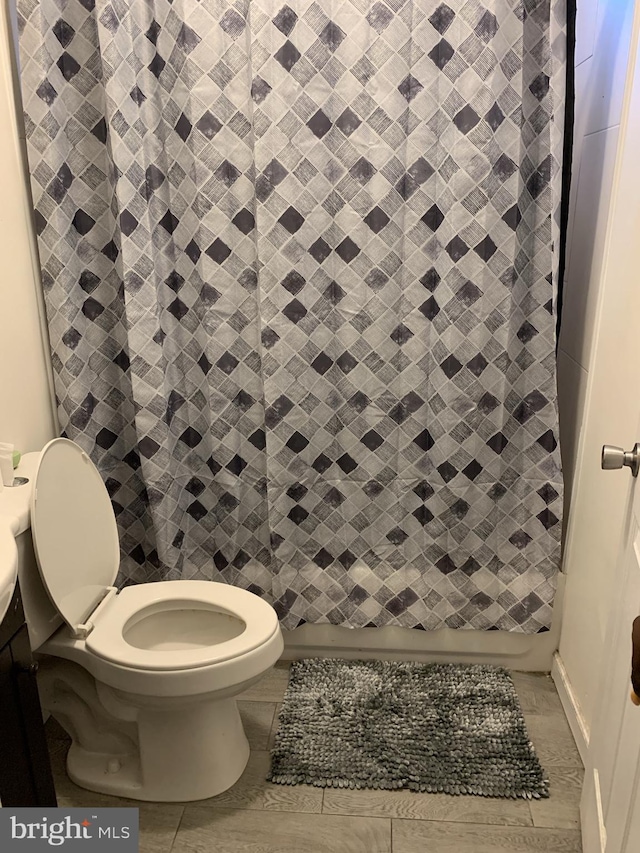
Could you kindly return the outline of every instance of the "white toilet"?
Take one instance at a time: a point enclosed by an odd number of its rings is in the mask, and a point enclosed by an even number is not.
[[[95,466],[79,446],[66,439],[55,439],[46,446],[37,460],[31,500],[31,530],[42,582],[65,624],[49,636],[53,619],[36,615],[44,610],[33,603],[34,578],[20,578],[31,635],[41,632],[36,651],[41,654],[39,680],[42,705],[69,731],[73,741],[67,759],[68,776],[77,784],[92,791],[150,801],[187,801],[215,796],[233,785],[247,765],[249,747],[233,697],[261,678],[283,652],[283,641],[275,609],[254,594],[229,585],[205,581],[171,581],[128,586],[119,592],[113,585],[119,567],[119,545],[115,518],[106,488]]]

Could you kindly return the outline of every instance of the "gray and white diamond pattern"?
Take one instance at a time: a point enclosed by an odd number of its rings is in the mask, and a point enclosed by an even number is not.
[[[376,0],[277,0],[186,0],[178,6],[165,0],[18,0],[27,145],[60,414],[64,432],[91,453],[109,488],[122,535],[121,583],[181,577],[221,580],[248,588],[273,602],[287,629],[307,621],[369,626],[501,628],[532,633],[548,628],[558,566],[562,494],[555,389],[555,281],[562,117],[563,28],[544,0]]]

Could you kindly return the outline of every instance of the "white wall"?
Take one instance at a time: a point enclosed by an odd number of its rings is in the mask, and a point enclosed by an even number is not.
[[[605,225],[609,208],[611,186],[621,113],[630,34],[633,0],[579,0],[576,41],[576,115],[568,244],[563,313],[558,355],[558,376],[561,428],[561,446],[567,494],[569,498],[573,484],[578,444],[583,417],[589,367],[595,335],[594,323],[599,290]]]
[[[1,189],[0,224],[0,441],[11,441],[17,449],[24,451],[40,449],[54,434],[54,422],[50,390],[49,363],[43,339],[42,310],[30,208],[22,152],[22,144],[16,114],[7,5],[3,1],[0,10],[0,183]]]
[[[599,450],[602,443],[623,443],[632,439],[612,434],[602,438],[608,427],[604,401],[591,393],[594,376],[594,358],[603,302],[603,263],[606,252],[605,240],[610,204],[632,24],[633,0],[579,0],[576,60],[576,133],[569,236],[569,260],[565,283],[565,301],[558,360],[562,452],[567,484],[572,490],[564,560],[566,590],[556,678],[564,689],[570,718],[579,725],[583,746],[588,740],[594,708],[605,627],[611,596],[611,568],[615,562],[625,499],[615,482],[604,477],[599,469]],[[600,359],[604,350],[599,342]],[[607,343],[615,349],[615,340]]]

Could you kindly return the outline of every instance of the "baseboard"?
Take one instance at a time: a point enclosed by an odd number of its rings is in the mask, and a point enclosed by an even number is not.
[[[604,821],[598,770],[592,767],[591,771],[586,771],[580,807],[582,838],[582,847],[583,853],[605,853],[607,845],[607,835]]]
[[[551,671],[551,676],[553,680],[583,763],[586,767],[589,744],[589,730],[576,697],[574,693],[563,662],[557,651],[554,655]]]

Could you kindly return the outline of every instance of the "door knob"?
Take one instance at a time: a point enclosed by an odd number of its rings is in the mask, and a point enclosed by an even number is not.
[[[632,477],[637,477],[640,470],[640,444],[636,443],[632,451],[625,451],[621,448],[608,445],[604,445],[602,449],[601,466],[603,470],[619,469],[625,466],[631,468]]]

